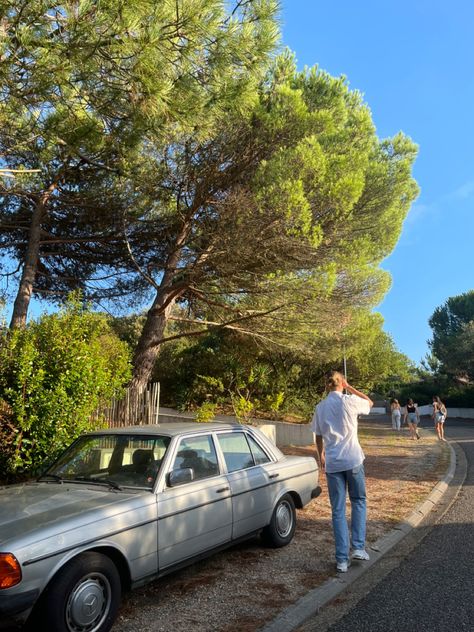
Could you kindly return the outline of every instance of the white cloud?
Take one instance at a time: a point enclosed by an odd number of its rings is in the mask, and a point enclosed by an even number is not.
[[[466,199],[470,197],[474,194],[474,180],[471,180],[462,185],[453,192],[453,197],[457,198]]]
[[[438,200],[434,201],[429,204],[415,202],[410,209],[405,221],[405,225],[409,227],[421,221],[425,221],[427,215],[434,217],[445,210],[451,204],[456,200],[466,200],[474,196],[474,179],[466,182],[453,191],[444,195]]]
[[[424,219],[425,215],[431,213],[433,209],[431,205],[420,203],[414,203],[411,207],[409,212],[404,223],[411,224],[417,223],[420,219]]]

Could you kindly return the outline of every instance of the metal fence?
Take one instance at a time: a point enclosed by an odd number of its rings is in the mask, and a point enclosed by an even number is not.
[[[109,405],[96,411],[94,417],[104,419],[106,423],[109,427],[117,427],[129,425],[142,425],[155,424],[159,423],[160,387],[160,382],[155,382],[148,385],[145,389],[138,391],[135,389],[128,389],[123,397],[119,398],[113,398]]]

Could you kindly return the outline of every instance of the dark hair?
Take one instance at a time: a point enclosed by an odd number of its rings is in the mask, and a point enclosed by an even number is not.
[[[412,398],[410,398],[407,400],[407,404],[409,405],[413,405],[414,403]]]

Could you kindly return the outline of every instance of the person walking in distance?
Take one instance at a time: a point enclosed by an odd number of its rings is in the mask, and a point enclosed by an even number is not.
[[[400,431],[401,425],[401,407],[397,399],[392,399],[390,407],[391,408],[392,428],[394,430]]]
[[[321,469],[325,471],[332,513],[332,523],[335,541],[336,568],[340,572],[346,572],[350,563],[350,546],[349,531],[346,515],[346,497],[348,492],[351,505],[351,525],[352,559],[369,560],[369,556],[365,549],[366,523],[366,499],[365,476],[363,462],[365,457],[357,437],[359,414],[368,414],[373,404],[371,399],[351,386],[340,372],[332,371],[328,376],[326,386],[329,393],[315,408],[312,423],[312,429],[316,436],[316,445]],[[350,394],[343,394],[344,389]]]
[[[444,423],[446,419],[447,415],[447,410],[445,405],[441,400],[439,396],[433,396],[433,417],[437,434],[439,440],[446,441],[444,434]]]
[[[409,430],[411,435],[412,440],[420,439],[420,435],[418,429],[418,425],[420,420],[418,406],[413,401],[413,399],[409,398],[406,405],[405,410],[405,423],[408,419]]]

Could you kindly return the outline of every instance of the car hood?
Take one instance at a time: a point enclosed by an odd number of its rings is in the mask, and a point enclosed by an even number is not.
[[[76,529],[80,526],[86,529],[88,524],[97,522],[131,510],[138,505],[155,503],[155,496],[150,492],[115,491],[105,487],[93,487],[85,483],[47,483],[34,483],[7,487],[0,490],[0,543],[3,550],[7,550],[8,542],[19,541],[26,538],[31,542],[45,538],[57,533]]]

